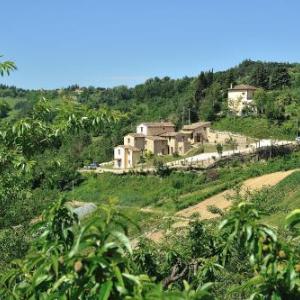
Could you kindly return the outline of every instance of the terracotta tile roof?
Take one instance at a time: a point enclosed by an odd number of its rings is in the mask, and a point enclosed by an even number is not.
[[[184,125],[182,129],[183,130],[192,130],[202,127],[208,127],[210,126],[210,122],[196,122],[198,123],[193,123],[188,125]]]
[[[253,86],[245,84],[239,84],[241,85],[237,85],[232,88],[228,89],[231,90],[256,90],[257,88]]]
[[[162,137],[171,137],[182,136],[185,134],[181,132],[166,132],[159,135]]]
[[[175,127],[175,125],[173,123],[169,122],[146,122],[144,123],[139,124],[141,125],[145,125],[149,127]]]
[[[129,149],[133,151],[140,151],[140,149],[132,146],[130,145],[119,145],[114,148],[119,148],[120,147],[125,149]]]
[[[158,140],[163,141],[168,141],[164,138],[159,136],[146,136],[146,140],[147,139],[155,141],[160,141]]]
[[[145,135],[140,133],[129,133],[125,136],[139,137],[145,137]]]

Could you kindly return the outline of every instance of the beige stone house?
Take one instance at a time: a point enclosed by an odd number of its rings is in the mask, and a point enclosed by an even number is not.
[[[166,138],[167,140],[168,150],[168,154],[172,154],[177,153],[180,155],[184,155],[190,148],[190,143],[187,135],[181,132],[167,132],[162,134],[159,136]]]
[[[124,169],[128,169],[133,167],[137,165],[140,159],[140,149],[130,145],[119,145],[114,148],[114,167],[117,168]]]
[[[208,134],[210,126],[211,125],[210,122],[196,122],[198,123],[193,123],[188,125],[184,125],[181,131],[181,133],[185,134],[188,138],[188,141],[192,144],[196,143],[200,143],[207,142],[208,140]]]
[[[159,136],[146,136],[145,141],[145,151],[157,155],[167,155],[168,153],[168,143],[167,139]]]
[[[190,148],[191,143],[202,142],[207,141],[207,132],[211,123],[205,122],[200,122],[184,126],[181,132],[175,132],[175,124],[168,122],[154,122],[150,123],[141,123],[136,128],[136,133],[129,133],[124,136],[124,145],[120,145],[114,148],[114,168],[126,169],[135,167],[139,163],[141,155],[146,152],[152,153],[155,155],[165,155],[177,153],[180,155],[184,155]]]
[[[253,104],[253,99],[254,93],[257,89],[256,87],[249,85],[241,84],[230,88],[228,91],[228,106],[229,110],[238,115],[242,115],[243,111],[246,107],[251,107]]]
[[[114,167],[124,169],[131,168],[136,166],[140,160],[140,157],[143,151],[148,151],[156,155],[164,155],[168,154],[168,143],[167,139],[159,136],[161,134],[168,132],[175,132],[175,125],[170,122],[148,122],[139,124],[136,128],[136,133],[130,133],[124,136],[124,145],[120,145],[114,148]]]

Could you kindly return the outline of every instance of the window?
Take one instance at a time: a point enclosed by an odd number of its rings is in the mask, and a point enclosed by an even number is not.
[[[130,144],[130,138],[127,139],[128,144]]]
[[[120,153],[120,149],[118,149],[118,155],[122,154]]]
[[[128,164],[131,165],[131,160],[128,160]]]
[[[140,131],[143,132],[143,127],[140,127]]]

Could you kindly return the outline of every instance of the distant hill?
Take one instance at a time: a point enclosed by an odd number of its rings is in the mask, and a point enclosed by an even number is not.
[[[22,98],[24,102],[17,101],[15,108],[21,111],[29,111],[31,105],[43,96],[50,100],[71,100],[83,103],[92,108],[97,108],[105,106],[115,109],[127,114],[130,121],[122,127],[127,131],[140,121],[171,120],[179,127],[190,122],[201,120],[215,121],[217,123],[229,114],[227,110],[227,91],[231,84],[249,84],[263,88],[265,92],[261,96],[260,101],[262,105],[258,116],[249,116],[254,119],[258,117],[265,120],[271,128],[273,123],[277,126],[284,126],[286,132],[281,136],[295,136],[297,132],[297,120],[300,109],[300,63],[284,63],[246,60],[236,66],[224,71],[214,72],[210,70],[201,72],[198,77],[184,77],[180,79],[172,79],[168,77],[159,78],[157,77],[149,79],[143,83],[131,88],[124,86],[120,86],[112,88],[70,86],[59,90],[27,90],[0,85],[0,98]],[[226,122],[222,122],[221,129],[232,129],[223,126]]]

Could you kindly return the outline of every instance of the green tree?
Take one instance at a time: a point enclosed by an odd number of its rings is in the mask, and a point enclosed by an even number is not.
[[[265,113],[267,102],[268,104],[269,100],[267,92],[260,88],[261,89],[256,90],[254,94],[254,101],[256,106],[257,112],[260,115]]]
[[[259,63],[253,70],[250,76],[250,83],[255,86],[257,87],[261,87],[262,88],[267,89],[269,85],[269,78],[268,73],[266,69],[262,63]]]
[[[7,101],[2,100],[2,102],[0,99],[0,118],[4,118],[8,116],[8,114],[11,109]]]
[[[269,85],[270,89],[279,89],[285,87],[290,86],[291,82],[291,78],[289,74],[288,70],[286,67],[281,65],[277,65],[272,71],[270,77],[270,81]]]
[[[195,102],[199,104],[201,102],[205,95],[205,89],[207,88],[208,84],[207,79],[204,72],[201,72],[196,81]]]
[[[223,145],[218,143],[216,146],[217,151],[220,157],[222,156],[223,150]]]

